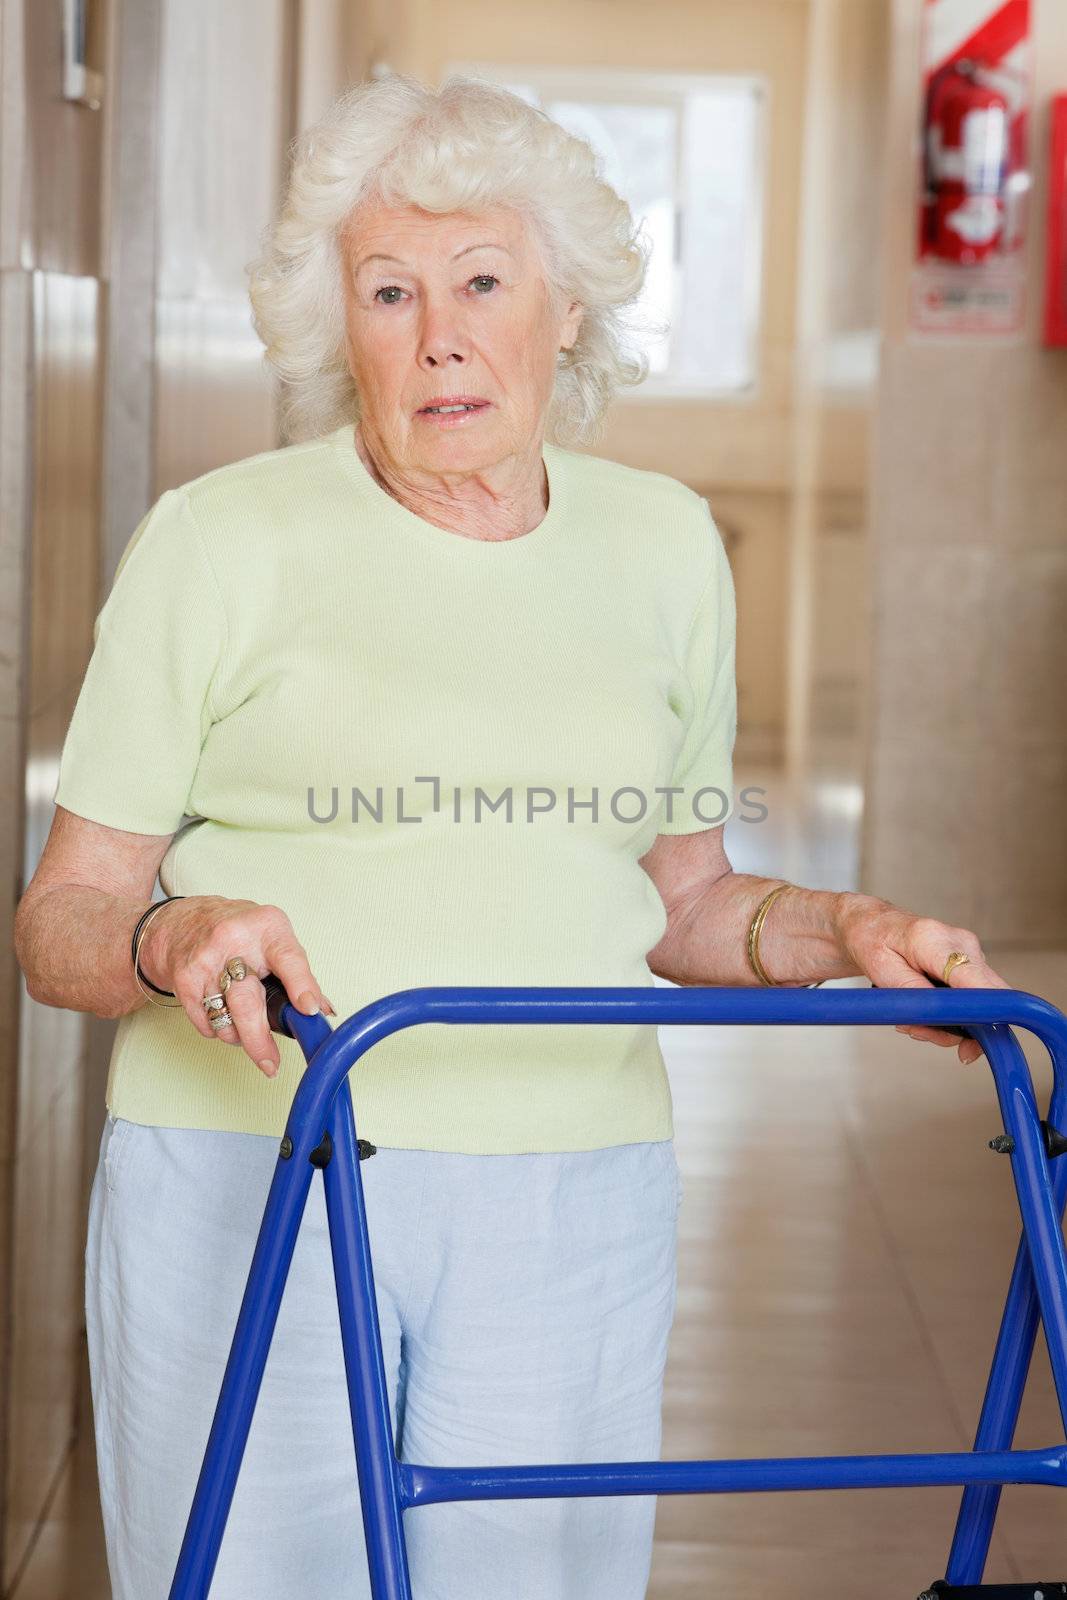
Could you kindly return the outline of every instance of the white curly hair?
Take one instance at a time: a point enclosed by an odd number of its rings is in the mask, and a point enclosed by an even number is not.
[[[283,428],[290,442],[315,437],[359,418],[359,394],[346,362],[341,232],[352,212],[363,202],[414,206],[435,213],[478,210],[500,203],[517,209],[530,227],[552,304],[560,314],[574,300],[585,308],[576,342],[560,359],[545,430],[562,447],[596,440],[615,391],[644,381],[649,361],[632,336],[639,323],[623,314],[641,295],[650,248],[625,201],[602,177],[602,163],[592,146],[504,87],[456,72],[435,91],[408,75],[396,73],[351,87],[293,142],[290,177],[282,210],[263,236],[261,254],[248,267],[254,327],[266,347],[264,359],[280,381]]]

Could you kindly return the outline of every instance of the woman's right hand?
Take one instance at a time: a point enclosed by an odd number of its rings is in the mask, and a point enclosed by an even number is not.
[[[336,1014],[310,969],[307,955],[285,913],[277,906],[215,896],[192,896],[170,901],[150,918],[138,946],[140,971],[162,989],[172,991],[182,1003],[190,1021],[205,1038],[241,1046],[265,1076],[276,1076],[281,1058],[268,1023],[263,978],[273,973],[282,983],[291,1002],[304,1014]],[[249,971],[245,978],[232,980],[224,996],[234,1023],[222,1029],[212,1029],[203,1002],[205,996],[219,992],[219,979],[227,960],[240,955]]]

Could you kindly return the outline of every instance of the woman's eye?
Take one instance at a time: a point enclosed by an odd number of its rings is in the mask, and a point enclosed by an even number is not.
[[[375,292],[374,298],[378,301],[380,296],[401,296],[404,292],[399,286],[389,285],[381,288]],[[483,274],[469,280],[470,284],[493,285],[500,281],[495,275]],[[393,305],[398,303],[397,297],[379,301],[384,304]],[[488,289],[478,289],[478,294],[487,294],[492,291]]]

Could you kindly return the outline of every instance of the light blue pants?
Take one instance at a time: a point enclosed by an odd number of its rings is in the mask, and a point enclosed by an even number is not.
[[[432,1465],[548,1464],[660,1458],[662,1379],[676,1299],[676,1225],[681,1186],[673,1141],[572,1152],[488,1156],[384,1147],[361,1164],[394,1431],[401,1460]],[[86,1314],[100,1491],[113,1600],[167,1600],[278,1151],[274,1136],[144,1126],[107,1114],[91,1198],[86,1255]],[[210,1594],[211,1600],[366,1600],[370,1593],[323,1187],[314,1176]],[[651,1495],[439,1504],[409,1509],[404,1522],[414,1600],[644,1600],[650,1568],[656,1500]]]

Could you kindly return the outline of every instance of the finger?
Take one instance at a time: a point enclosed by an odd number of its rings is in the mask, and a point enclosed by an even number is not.
[[[977,935],[969,929],[949,925],[924,923],[923,955],[925,964],[942,986],[969,988],[1011,988],[1010,984],[990,966]],[[955,964],[946,980],[942,975],[950,955],[959,952],[967,959]]]
[[[962,930],[957,948],[964,949],[969,946],[967,961],[956,965],[952,970],[947,981],[941,980],[942,987],[975,988],[1010,988],[1009,984],[986,963],[976,938],[966,930]],[[971,1064],[984,1055],[980,1042],[967,1035],[958,1046],[959,1061],[963,1064]]]
[[[280,933],[266,938],[263,945],[264,958],[269,964],[269,969],[283,984],[290,1002],[306,1015],[332,1010],[311,970],[306,951],[294,935]]]
[[[268,1077],[276,1076],[280,1063],[280,1056],[272,1035],[267,1017],[264,985],[250,969],[244,978],[232,980],[226,992],[227,1007],[233,1019],[234,1029],[219,1030],[229,1038],[232,1034],[235,1043],[239,1043],[254,1064]]]
[[[236,1021],[232,1020],[224,1027],[212,1027],[210,1018],[203,1004],[205,997],[219,992],[218,974],[202,966],[198,969],[190,969],[175,981],[175,991],[181,999],[190,1019],[205,1038],[233,1046],[239,1046],[242,1041]],[[263,1017],[263,1031],[266,1035],[267,1045],[258,1056],[250,1053],[254,1064],[268,1076],[275,1076],[278,1069],[278,1057],[267,1026],[263,986],[253,974],[248,974],[259,992],[259,1002]],[[230,1017],[234,1016],[232,1004],[236,982],[245,980],[233,980],[224,998]]]
[[[966,963],[958,963],[952,968],[947,981],[940,979],[945,986],[966,988],[970,987],[981,988],[997,986],[993,981],[997,975],[982,961],[971,958]]]
[[[209,978],[202,977],[195,969],[188,969],[173,977],[175,993],[182,1002],[188,1018],[203,1037],[214,1041],[221,1033],[228,1037],[227,1042],[236,1042],[236,1035],[232,1029],[218,1030],[212,1028],[203,1002],[207,995],[217,993],[217,985]]]
[[[906,1032],[910,1037],[921,1042],[929,1042],[944,1046],[957,1046],[960,1042],[958,1036],[939,1029],[922,1025],[898,1025],[898,1031]]]
[[[877,966],[872,973],[872,987],[883,989],[909,989],[933,987],[931,980],[921,971],[910,963],[895,950],[885,949],[880,951]]]
[[[201,999],[201,1012],[207,1023],[209,1037],[229,1046],[239,1046],[241,1041],[237,1025],[233,1015],[232,1003],[234,986],[232,982],[223,997],[226,1005],[226,1010],[231,1019],[224,1027],[212,1026],[212,1016],[206,1012]],[[201,982],[200,987],[203,998],[221,993],[217,970],[212,977],[205,977]]]

